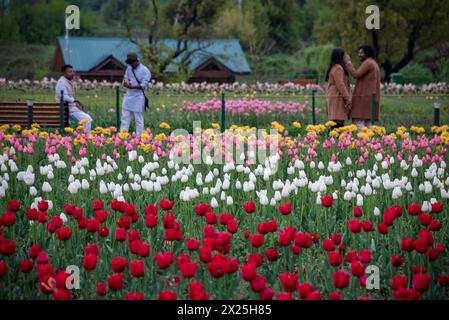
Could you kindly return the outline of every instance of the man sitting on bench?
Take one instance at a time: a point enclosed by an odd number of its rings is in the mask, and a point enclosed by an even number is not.
[[[75,95],[74,88],[72,81],[75,75],[75,71],[71,65],[64,65],[61,70],[63,74],[57,82],[56,87],[56,94],[55,98],[58,103],[61,98],[61,91],[63,92],[63,96],[65,105],[68,105],[69,111],[69,117],[73,119],[78,123],[82,120],[87,120],[84,126],[88,135],[90,131],[93,119],[85,112],[84,107],[79,101],[75,99]]]

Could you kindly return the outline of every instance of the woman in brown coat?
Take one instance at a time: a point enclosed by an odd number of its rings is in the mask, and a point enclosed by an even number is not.
[[[376,94],[376,108],[374,118],[377,122],[379,120],[380,104],[380,83],[381,79],[379,66],[374,59],[376,54],[374,49],[370,46],[365,45],[360,47],[359,52],[359,57],[362,63],[358,70],[355,69],[348,54],[344,57],[346,68],[356,81],[354,92],[353,91],[352,106],[350,116],[359,129],[360,130],[364,127],[369,127],[372,116],[373,94]]]
[[[345,67],[344,60],[344,50],[340,48],[337,48],[332,51],[331,60],[326,77],[327,87],[327,109],[328,119],[338,124],[334,128],[344,127],[344,121],[350,119],[348,117],[351,107],[350,90],[348,77],[348,73]]]

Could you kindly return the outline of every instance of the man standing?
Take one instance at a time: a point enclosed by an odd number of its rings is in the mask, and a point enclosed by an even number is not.
[[[344,60],[348,71],[356,81],[355,88],[352,99],[352,108],[350,113],[353,123],[357,125],[359,131],[364,127],[369,127],[372,114],[372,97],[374,93],[376,96],[376,109],[374,118],[377,122],[379,120],[380,90],[380,83],[381,79],[379,67],[375,60],[376,51],[371,46],[366,45],[359,47],[359,57],[362,64],[358,70],[355,69],[350,58],[347,54]]]
[[[125,129],[128,132],[133,115],[136,123],[136,132],[138,136],[141,135],[144,130],[144,120],[145,102],[146,98],[145,93],[151,79],[151,73],[148,68],[141,64],[139,61],[136,53],[129,53],[126,62],[129,65],[126,70],[123,81],[123,86],[128,89],[124,96],[121,121],[121,130]]]
[[[91,131],[92,119],[89,114],[85,113],[84,107],[75,97],[74,85],[72,81],[75,75],[75,71],[71,65],[63,65],[61,70],[63,74],[57,82],[56,87],[56,93],[55,98],[56,102],[60,102],[61,96],[61,90],[63,93],[63,97],[65,105],[68,105],[69,111],[69,117],[78,122],[84,120],[88,121],[83,125],[86,129],[87,134]]]

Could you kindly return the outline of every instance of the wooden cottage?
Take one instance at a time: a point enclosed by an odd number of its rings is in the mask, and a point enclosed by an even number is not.
[[[59,73],[63,64],[71,64],[82,79],[116,81],[121,81],[126,67],[125,61],[128,52],[136,52],[140,55],[137,45],[125,38],[77,37],[71,37],[67,43],[65,37],[58,37],[52,70],[55,74]],[[188,42],[188,50],[191,54],[189,66],[192,75],[188,82],[208,82],[229,83],[234,82],[237,75],[250,75],[251,70],[238,40],[234,39],[223,39],[221,40],[193,40]],[[182,54],[172,64],[167,67],[167,73],[174,73],[178,70],[176,62],[183,58]],[[174,49],[177,43],[174,39],[159,40],[166,46]]]

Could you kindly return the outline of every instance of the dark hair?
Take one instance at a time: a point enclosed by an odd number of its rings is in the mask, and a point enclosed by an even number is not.
[[[336,65],[340,65],[342,66],[345,73],[348,77],[348,73],[345,66],[344,59],[345,52],[344,51],[342,48],[335,48],[332,52],[329,67],[326,76],[326,82],[328,82],[330,73],[332,68]]]
[[[68,64],[64,64],[61,69],[62,72],[65,72],[67,69],[72,68],[73,70],[73,66]]]
[[[360,46],[359,50],[362,49],[366,56],[371,58],[375,59],[376,55],[376,51],[372,46],[368,45],[363,45],[361,46]]]

